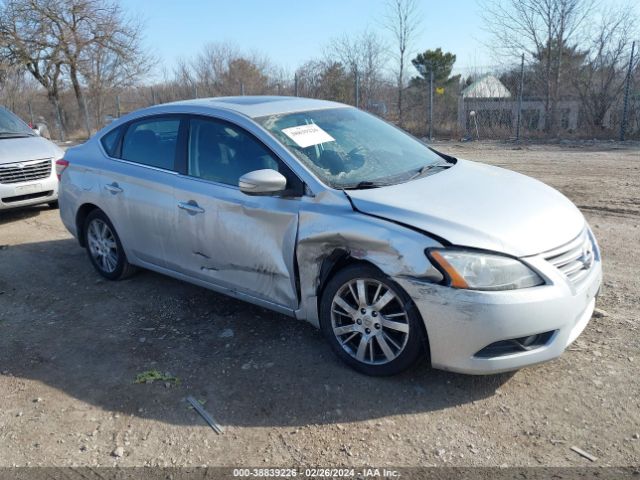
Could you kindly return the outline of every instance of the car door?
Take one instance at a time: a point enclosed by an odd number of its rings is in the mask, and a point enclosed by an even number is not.
[[[182,117],[177,115],[147,117],[130,122],[123,127],[117,140],[105,135],[103,145],[107,153],[111,152],[112,159],[106,165],[102,178],[101,194],[108,209],[107,213],[112,221],[129,255],[134,257],[140,262],[170,268],[175,264],[174,251],[171,244],[175,229],[176,216],[173,186],[176,175],[175,163],[178,139]]]
[[[181,237],[180,246],[183,272],[196,278],[286,307],[295,308],[297,301],[294,259],[302,183],[291,170],[252,134],[231,123],[206,117],[190,117],[184,154],[185,158],[183,170],[177,179],[175,193],[178,210],[177,227]],[[274,196],[248,196],[238,189],[238,178],[248,171],[270,168],[280,171],[288,180],[288,194]]]

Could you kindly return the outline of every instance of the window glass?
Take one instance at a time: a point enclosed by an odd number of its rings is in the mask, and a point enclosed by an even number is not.
[[[131,123],[124,136],[122,150],[122,159],[164,169],[173,170],[180,122],[180,118],[155,118]]]
[[[117,145],[120,132],[121,128],[117,128],[112,130],[101,138],[101,142],[107,154],[111,157],[115,157],[117,153]]]
[[[205,119],[191,119],[188,147],[188,174],[200,178],[230,185],[237,186],[239,178],[250,171],[262,169],[273,169],[281,172],[286,176],[284,165],[260,142],[250,134],[229,124]]]

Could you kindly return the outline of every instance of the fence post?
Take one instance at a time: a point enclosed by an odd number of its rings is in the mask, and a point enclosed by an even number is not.
[[[433,141],[433,102],[434,100],[433,93],[434,75],[433,68],[430,68],[429,75],[429,122],[428,137],[429,141]]]
[[[359,108],[360,89],[359,80],[359,74],[357,68],[355,71],[355,108]]]
[[[625,133],[628,114],[629,91],[630,89],[631,77],[633,65],[635,49],[635,41],[633,41],[632,44],[631,52],[627,74],[626,79],[625,91],[623,105],[623,111],[621,124],[620,131],[620,141],[625,141]]]
[[[299,88],[298,78],[298,74],[296,72],[294,75],[294,94],[297,98],[299,96],[299,92],[298,88]]]
[[[117,118],[120,118],[121,114],[120,98],[119,95],[116,95],[116,112]]]
[[[524,76],[524,52],[521,57],[520,81],[518,95],[517,113],[516,134],[516,142],[520,141],[521,116],[523,96]]]
[[[34,123],[33,113],[31,99],[29,99],[28,102],[28,107],[30,122],[31,126],[33,127],[35,126]]]

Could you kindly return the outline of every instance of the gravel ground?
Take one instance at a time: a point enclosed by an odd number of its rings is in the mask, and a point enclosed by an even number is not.
[[[640,458],[639,336],[640,282],[640,145],[595,144],[515,147],[510,145],[445,143],[437,146],[450,154],[502,166],[531,175],[561,190],[583,210],[601,243],[605,270],[604,292],[597,305],[605,312],[593,319],[581,337],[561,358],[546,364],[499,376],[474,377],[431,370],[426,364],[394,378],[367,378],[341,365],[312,326],[151,272],[142,272],[125,282],[104,282],[60,222],[57,211],[39,207],[0,214],[0,466],[198,465],[259,466],[351,465],[356,466],[536,466],[637,465]],[[227,430],[217,436],[184,400],[192,394]],[[170,380],[139,384],[134,381],[140,372],[156,369]],[[570,450],[574,445],[597,457],[595,464]]]

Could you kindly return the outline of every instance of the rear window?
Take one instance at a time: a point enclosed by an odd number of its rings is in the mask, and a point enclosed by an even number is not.
[[[120,134],[121,128],[117,128],[112,130],[101,138],[101,142],[107,154],[111,157],[115,158],[117,154],[118,142]]]

